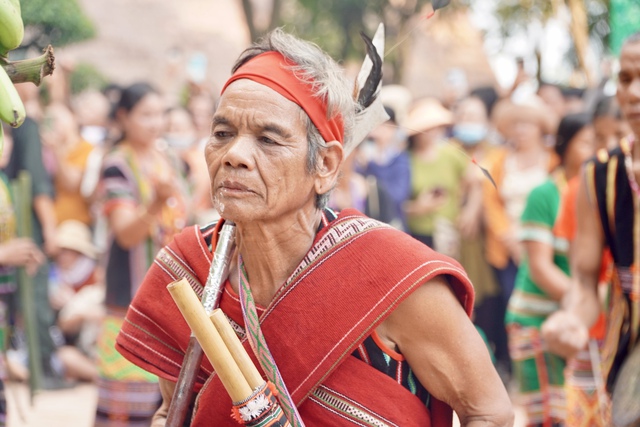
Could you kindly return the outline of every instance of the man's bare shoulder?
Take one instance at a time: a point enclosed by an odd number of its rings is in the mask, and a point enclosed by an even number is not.
[[[454,319],[468,318],[462,303],[456,296],[450,284],[450,280],[447,276],[439,275],[425,282],[403,301],[386,320],[387,325],[395,329],[405,329],[403,325],[415,325],[419,329],[409,328],[417,332],[425,325],[429,325],[428,329],[454,328],[450,321]]]

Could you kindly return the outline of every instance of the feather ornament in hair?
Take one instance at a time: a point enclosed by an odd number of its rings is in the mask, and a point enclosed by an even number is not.
[[[362,31],[360,34],[366,46],[367,55],[366,58],[372,61],[371,69],[362,87],[360,87],[357,99],[359,106],[363,109],[369,107],[376,97],[379,92],[382,76],[382,59],[378,53],[377,49],[372,40],[367,37]]]
[[[382,63],[384,55],[384,37],[385,39],[384,25],[380,23],[372,40],[362,32],[360,34],[365,44],[367,54],[366,55],[355,82],[354,93],[353,99],[358,102],[362,109],[367,108],[374,100],[380,88],[382,79]]]
[[[375,127],[389,119],[378,96],[381,85],[382,77],[382,65],[384,54],[384,25],[380,24],[372,40],[365,35],[361,34],[366,45],[367,49],[367,55],[356,79],[354,91],[354,101],[357,106],[356,117],[356,122],[350,140],[345,146],[345,156],[348,156],[357,146]]]

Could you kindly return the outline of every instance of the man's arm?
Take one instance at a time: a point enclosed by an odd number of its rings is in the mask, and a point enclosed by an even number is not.
[[[379,333],[395,343],[420,381],[433,396],[451,406],[459,416],[462,426],[469,427],[492,426],[513,426],[513,410],[506,390],[492,364],[487,348],[458,300],[443,277],[437,277],[419,288],[401,304],[378,329]]]
[[[528,240],[523,243],[528,260],[532,280],[546,293],[555,300],[561,300],[571,287],[571,278],[561,270],[554,262],[554,249],[552,245],[540,241]]]
[[[176,385],[176,383],[165,379],[159,378],[159,385],[162,397],[162,401],[161,405],[153,416],[152,421],[150,427],[164,427],[166,423],[169,409],[170,405]]]
[[[595,323],[600,311],[600,305],[597,292],[597,285],[604,243],[604,237],[595,201],[590,200],[586,183],[583,179],[578,193],[577,202],[577,231],[576,238],[572,244],[571,257],[571,268],[574,277],[569,291],[563,300],[564,309],[552,314],[543,325],[542,329],[543,337],[547,341],[550,351],[566,357],[571,357],[578,351],[586,346],[588,339],[588,328]]]
[[[572,287],[571,295],[567,302],[567,309],[579,317],[585,326],[591,326],[597,319],[600,310],[600,306],[597,293],[597,287],[603,252],[604,242],[604,236],[595,200],[590,200],[585,180],[583,180],[578,193],[577,204],[577,228],[577,234],[572,249],[571,259],[572,269],[578,285]]]

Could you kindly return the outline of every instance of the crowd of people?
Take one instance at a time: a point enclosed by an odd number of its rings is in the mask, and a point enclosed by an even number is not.
[[[560,310],[572,286],[570,257],[578,231],[577,201],[584,162],[604,162],[631,131],[614,96],[605,92],[605,84],[579,91],[540,81],[535,92],[521,85],[506,91],[488,87],[472,88],[452,99],[412,98],[410,90],[398,85],[383,86],[379,95],[390,119],[375,128],[345,161],[327,206],[336,213],[350,207],[406,233],[440,253],[455,259],[464,267],[475,291],[474,323],[483,336],[503,383],[516,385],[527,414],[527,426],[609,426],[609,402],[603,396],[592,350],[585,346],[576,357],[550,352],[544,338],[545,321]],[[43,388],[71,387],[75,381],[96,381],[100,391],[95,425],[111,426],[120,413],[145,426],[161,400],[157,376],[131,364],[114,347],[130,304],[159,251],[189,224],[204,226],[220,217],[212,202],[210,178],[203,150],[211,135],[211,122],[216,106],[216,95],[204,90],[192,90],[184,105],[169,105],[152,85],[142,82],[123,87],[112,86],[103,91],[93,90],[44,102],[30,85],[18,85],[30,115],[19,129],[5,128],[5,145],[0,163],[0,320],[7,331],[5,378],[25,381],[29,376],[27,348],[17,291],[16,267],[24,267],[33,282]],[[32,181],[32,218],[17,217],[10,183],[26,170]],[[604,254],[598,285],[603,296],[611,286],[612,254]],[[598,350],[603,342],[606,317],[602,313],[588,335]],[[31,222],[32,236],[18,236],[19,222]],[[398,354],[382,348],[392,360]]]

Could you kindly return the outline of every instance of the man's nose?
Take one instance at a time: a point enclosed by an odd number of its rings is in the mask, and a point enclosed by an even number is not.
[[[240,135],[228,144],[228,148],[223,157],[223,161],[225,165],[235,168],[239,168],[252,169],[254,164],[253,157],[253,149],[254,149],[251,138]]]

